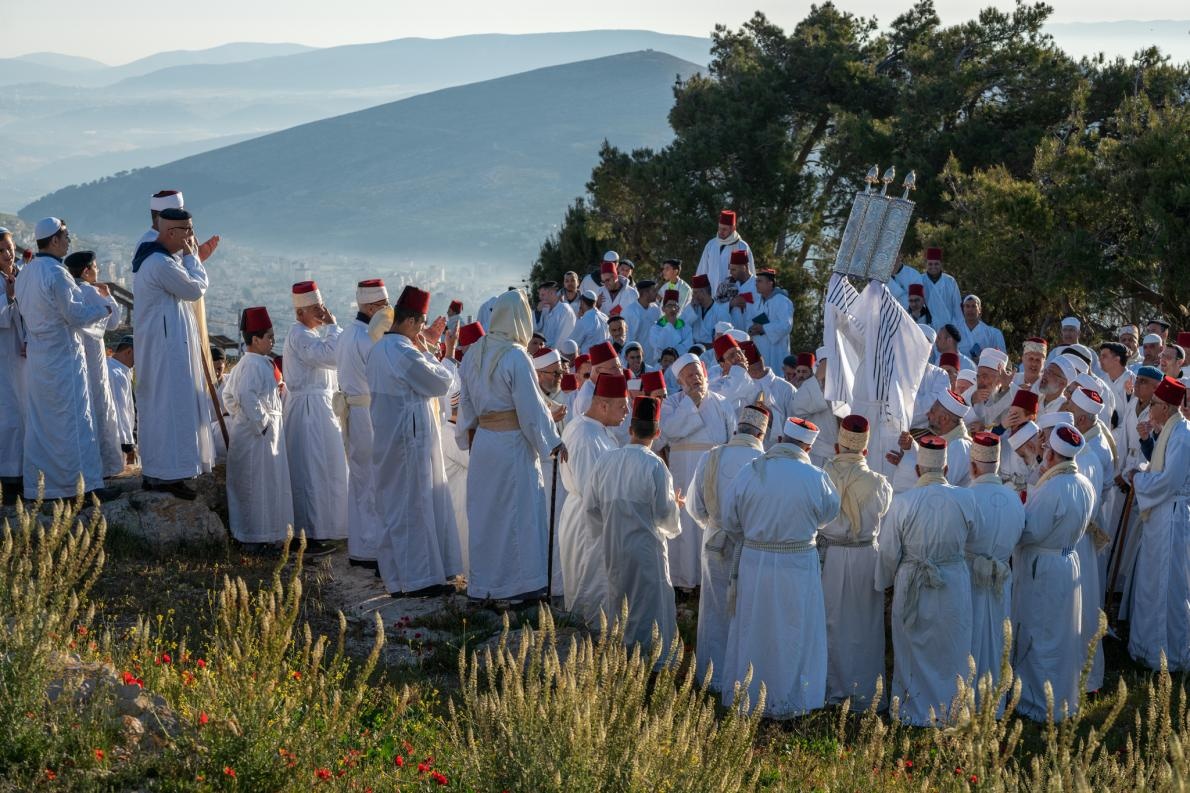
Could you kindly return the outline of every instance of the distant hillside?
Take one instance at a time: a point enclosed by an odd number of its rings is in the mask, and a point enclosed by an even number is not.
[[[147,196],[161,187],[182,187],[203,233],[216,232],[243,245],[275,247],[279,252],[353,251],[393,257],[481,258],[492,261],[524,264],[536,253],[537,245],[574,195],[581,193],[603,138],[623,147],[662,146],[672,137],[667,122],[675,76],[688,77],[701,67],[660,52],[637,52],[549,68],[431,93],[279,132],[153,168],[87,185],[62,189],[22,209],[22,218],[55,214],[69,218],[74,227],[88,231],[132,235],[142,231]]]

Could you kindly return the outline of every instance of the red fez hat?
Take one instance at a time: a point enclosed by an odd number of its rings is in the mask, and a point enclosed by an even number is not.
[[[561,387],[562,391],[567,392],[572,392],[578,390],[578,381],[577,376],[573,373],[565,373],[562,378]]]
[[[749,264],[748,251],[744,249],[737,249],[732,251],[730,258],[730,264],[736,265],[737,264]]]
[[[468,346],[476,342],[486,334],[484,329],[479,322],[472,322],[459,328],[457,340],[457,344],[461,346]]]
[[[678,290],[665,290],[662,303],[673,302],[680,302],[680,295]]]
[[[383,279],[378,278],[376,279],[371,279],[359,281],[357,284],[357,288],[376,288],[385,286]]]
[[[1190,349],[1190,332],[1186,331],[1181,331],[1177,334],[1176,341],[1177,345],[1186,349]]]
[[[461,313],[463,309],[463,302],[459,300],[452,300],[449,304],[448,312],[455,313]]]
[[[852,414],[842,419],[841,425],[842,429],[855,433],[865,433],[869,431],[869,422],[863,415],[857,414]]]
[[[757,347],[753,341],[749,339],[739,344],[740,348],[744,353],[747,361],[750,364],[758,363],[761,359],[761,355]]]
[[[944,450],[947,446],[947,441],[939,436],[933,435],[925,435],[918,439],[918,445],[926,449],[937,450]]]
[[[266,308],[262,306],[243,309],[241,317],[240,328],[243,333],[258,333],[267,330],[273,326],[270,317]]]
[[[649,396],[639,396],[635,398],[632,410],[632,421],[653,422],[658,421],[661,408],[661,404],[659,399]]]
[[[316,282],[312,281],[304,281],[293,284],[292,289],[292,294],[305,294],[314,292],[318,290]]]
[[[592,363],[589,355],[585,354],[580,354],[575,357],[572,362],[572,370],[577,373],[583,365]]]
[[[588,352],[592,364],[597,365],[617,358],[617,354],[613,345],[609,342],[602,342],[591,347]]]
[[[603,261],[601,264],[601,274],[610,274],[615,275],[617,272],[617,262],[613,261]]]
[[[1154,392],[1155,397],[1168,404],[1176,407],[1181,405],[1185,399],[1186,391],[1186,387],[1176,379],[1166,376],[1157,386]]]
[[[1024,389],[1020,389],[1015,393],[1011,406],[1020,408],[1029,414],[1036,414],[1038,409],[1039,399],[1038,394],[1030,390]]]
[[[952,352],[948,353],[941,353],[939,360],[939,366],[944,367],[950,366],[955,369],[961,368],[959,356],[957,353]]]
[[[704,288],[710,289],[710,284],[709,277],[704,274],[694,275],[691,281],[691,287],[695,289]]]
[[[926,261],[941,261],[944,253],[940,247],[927,247],[925,257]]]
[[[996,447],[1000,445],[1000,438],[996,434],[988,432],[977,432],[972,435],[972,441],[974,444],[986,447]]]
[[[662,371],[645,371],[641,377],[641,392],[650,393],[656,390],[666,390],[667,388]]]
[[[396,304],[396,309],[411,311],[418,314],[428,314],[430,305],[430,293],[419,289],[411,285],[407,285],[402,292]]]
[[[910,284],[908,288],[908,294],[911,296],[915,296],[924,297],[924,286],[921,284]]]
[[[740,345],[731,335],[723,334],[714,340],[713,347],[715,354],[717,360],[721,360],[728,351],[732,349],[739,349]]]
[[[735,226],[737,221],[736,214],[733,210],[722,210],[719,215],[719,223],[723,225]]]
[[[816,359],[814,353],[808,352],[797,353],[796,360],[796,366],[805,366],[811,369],[815,368]]]
[[[627,381],[623,375],[619,373],[600,374],[596,381],[594,394],[597,397],[616,398],[627,398],[628,394]]]

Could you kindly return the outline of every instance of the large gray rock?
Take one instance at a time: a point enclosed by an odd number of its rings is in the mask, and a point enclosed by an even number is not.
[[[226,542],[227,530],[220,518],[202,498],[187,502],[166,493],[140,491],[130,493],[101,506],[110,532],[121,532],[145,543],[151,548],[163,551],[185,546],[221,544]]]

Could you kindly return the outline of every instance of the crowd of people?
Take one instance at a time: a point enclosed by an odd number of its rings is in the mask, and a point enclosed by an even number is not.
[[[942,250],[927,248],[923,272],[902,261],[886,286],[931,345],[909,423],[892,448],[870,448],[875,420],[830,397],[828,348],[790,352],[795,307],[773,270],[760,268],[727,209],[687,282],[680,259],[665,260],[653,279],[639,278],[635,264],[610,250],[595,271],[536,285],[536,305],[518,288],[491,297],[469,322],[459,301],[431,322],[429,293],[407,284],[393,301],[381,278],[358,282],[354,317],[341,326],[312,281],[292,285],[294,317],[278,357],[273,320],[262,306],[241,312],[242,355],[224,376],[224,361],[204,362],[198,311],[218,237],[199,244],[180,192],[163,191],[151,197],[151,223],[134,256],[135,336],[121,339],[105,362],[102,338],[117,311],[87,252],[70,254],[67,224],[53,217],[36,223],[37,255],[19,268],[11,233],[0,229],[0,266],[8,291],[0,313],[2,482],[32,499],[43,476],[46,498],[72,497],[79,484],[103,498],[104,481],[139,456],[145,488],[194,499],[193,479],[226,454],[230,533],[248,552],[273,553],[290,527],[307,535],[307,553],[333,553],[344,539],[351,564],[373,569],[393,597],[423,597],[465,590],[472,599],[514,602],[560,597],[566,610],[595,630],[627,604],[626,642],[677,641],[677,601],[698,599],[697,663],[729,703],[735,682],[749,680],[753,702],[765,685],[767,716],[787,718],[850,698],[855,708],[899,698],[901,719],[919,725],[944,717],[972,657],[978,676],[999,677],[1006,619],[1013,626],[1012,666],[1021,683],[1020,713],[1044,720],[1048,684],[1060,719],[1078,707],[1083,660],[1095,655],[1086,690],[1099,689],[1105,674],[1097,614],[1116,605],[1132,657],[1151,668],[1190,669],[1190,430],[1185,361],[1189,337],[1158,317],[1087,346],[1081,321],[1067,317],[1054,344],[1037,336],[1010,350],[1001,332],[983,321],[983,303],[944,272]],[[890,588],[893,673],[885,688],[886,595]]]

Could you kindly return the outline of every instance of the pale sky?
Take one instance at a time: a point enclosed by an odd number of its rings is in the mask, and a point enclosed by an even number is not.
[[[787,30],[806,14],[811,0],[601,0],[518,0],[496,4],[488,0],[437,0],[413,3],[403,0],[197,0],[164,3],[141,0],[57,0],[49,5],[17,0],[0,0],[8,56],[45,50],[87,57],[118,65],[155,52],[178,49],[200,49],[234,41],[293,42],[314,46],[329,46],[415,36],[435,38],[474,33],[514,33],[598,29],[648,29],[662,32],[707,36],[717,21],[736,28],[758,8]],[[1190,14],[1183,0],[1137,0],[1128,4],[1115,0],[1050,0],[1054,22],[1078,21],[1186,19]],[[936,7],[945,24],[972,18],[979,9],[991,5],[1007,10],[1014,6],[1010,0],[936,0]],[[883,24],[911,6],[911,1],[837,0],[840,7],[865,16],[874,16]]]

